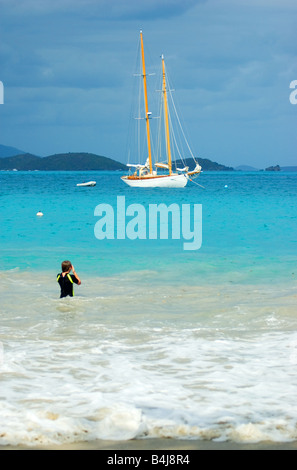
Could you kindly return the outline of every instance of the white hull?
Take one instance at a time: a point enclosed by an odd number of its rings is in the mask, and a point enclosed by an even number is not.
[[[188,179],[186,175],[182,174],[177,174],[175,175],[171,175],[150,177],[134,178],[130,179],[130,178],[126,176],[122,177],[122,180],[131,187],[153,188],[155,187],[174,188],[178,188],[185,187],[187,183]]]

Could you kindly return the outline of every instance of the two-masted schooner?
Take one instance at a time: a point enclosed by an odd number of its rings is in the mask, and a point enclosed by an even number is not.
[[[194,157],[192,153],[191,154],[195,167],[191,172],[188,166],[181,168],[173,168],[171,145],[171,134],[170,129],[171,121],[168,108],[168,93],[169,89],[166,76],[164,56],[161,57],[162,65],[162,94],[165,132],[166,148],[166,157],[165,161],[153,162],[150,123],[151,115],[148,104],[147,79],[142,31],[140,31],[141,58],[142,68],[143,89],[144,101],[144,118],[146,126],[147,156],[144,164],[138,163],[133,164],[129,163],[127,165],[130,169],[129,174],[121,177],[122,180],[131,187],[139,187],[148,188],[157,187],[176,188],[185,187],[189,179],[199,175],[201,171],[201,167]]]

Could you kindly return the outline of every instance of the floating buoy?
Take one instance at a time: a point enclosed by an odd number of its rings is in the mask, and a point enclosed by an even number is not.
[[[225,188],[228,188],[228,185],[225,185]]]
[[[38,211],[36,215],[40,217],[44,215],[43,214],[41,211]]]

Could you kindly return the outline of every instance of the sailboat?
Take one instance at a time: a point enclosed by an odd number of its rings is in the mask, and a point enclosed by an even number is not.
[[[142,31],[140,31],[141,58],[143,87],[144,109],[145,114],[144,119],[146,126],[147,155],[144,163],[126,164],[130,169],[129,174],[121,177],[122,180],[131,187],[153,188],[153,187],[176,188],[186,187],[188,180],[199,175],[202,169],[190,150],[191,156],[195,166],[193,170],[189,172],[189,167],[177,168],[173,168],[172,148],[172,133],[171,126],[172,122],[169,114],[168,97],[170,90],[167,80],[164,55],[161,56],[162,74],[162,87],[161,91],[162,103],[162,122],[164,122],[165,132],[165,149],[166,156],[165,161],[153,161],[150,122],[152,113],[149,110],[148,102],[147,79]],[[177,162],[184,162],[182,156]],[[187,144],[189,151],[190,149],[188,142]]]

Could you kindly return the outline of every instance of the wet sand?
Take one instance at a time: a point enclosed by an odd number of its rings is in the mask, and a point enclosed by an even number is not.
[[[158,439],[147,439],[143,440],[117,441],[108,441],[102,440],[60,445],[59,446],[51,445],[21,446],[6,446],[0,447],[0,450],[52,450],[56,451],[61,450],[86,450],[119,451],[138,451],[142,452],[161,451],[178,451],[221,450],[297,450],[297,441],[280,443],[271,442],[251,443],[216,442],[212,441],[192,440]]]

